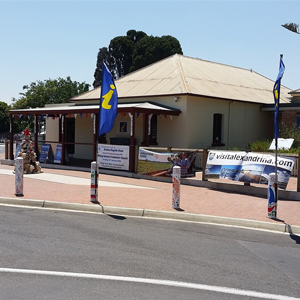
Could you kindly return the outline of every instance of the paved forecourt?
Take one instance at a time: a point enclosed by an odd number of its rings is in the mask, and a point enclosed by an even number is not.
[[[90,173],[85,171],[78,171],[58,169],[43,168],[44,173],[36,174],[24,174],[23,197],[15,196],[15,182],[14,167],[0,164],[0,203],[10,203],[14,200],[19,204],[25,204],[25,199],[36,200],[41,200],[42,206],[46,207],[59,208],[66,208],[79,210],[96,211],[113,214],[134,215],[195,221],[268,229],[283,232],[291,232],[300,234],[300,201],[279,200],[278,205],[277,221],[267,218],[267,199],[263,197],[258,197],[231,192],[226,192],[209,188],[186,185],[180,185],[180,209],[175,211],[172,207],[172,183],[103,174],[99,174],[98,205],[90,202]],[[291,178],[291,185],[295,185],[295,178]]]

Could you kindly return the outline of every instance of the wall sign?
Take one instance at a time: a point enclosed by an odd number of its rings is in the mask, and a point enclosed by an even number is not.
[[[100,168],[116,169],[123,170],[129,170],[129,146],[110,145],[104,144],[98,144],[98,149],[97,160]]]

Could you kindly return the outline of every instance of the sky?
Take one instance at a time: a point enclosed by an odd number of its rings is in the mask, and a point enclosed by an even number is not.
[[[87,1],[56,0],[52,1],[37,0],[31,1],[0,0],[0,101],[12,104],[12,98],[19,99],[25,85],[38,81],[70,77],[73,81],[89,83],[92,87],[98,52],[101,47],[108,47],[110,40],[117,36],[125,36],[128,30],[144,31],[148,35],[157,36],[170,35],[178,39],[183,51],[183,55],[252,70],[270,79],[275,81],[278,75],[280,54],[283,54],[283,60],[286,68],[281,84],[293,90],[300,88],[300,35],[289,31],[280,25],[287,23],[300,23],[300,0],[266,0],[262,1],[254,0],[213,0],[175,1],[169,0],[103,1],[99,0]]]

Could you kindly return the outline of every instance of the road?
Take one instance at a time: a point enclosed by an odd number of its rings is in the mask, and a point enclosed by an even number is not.
[[[41,299],[208,299],[236,300],[245,299],[300,299],[300,237],[274,233],[210,225],[171,221],[63,211],[18,207],[0,206],[0,300],[20,299],[24,300]]]

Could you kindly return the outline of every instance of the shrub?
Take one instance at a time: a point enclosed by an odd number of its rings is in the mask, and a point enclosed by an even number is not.
[[[267,152],[269,151],[269,147],[271,143],[271,141],[267,139],[265,139],[261,140],[255,141],[249,144],[250,150],[253,152]]]

